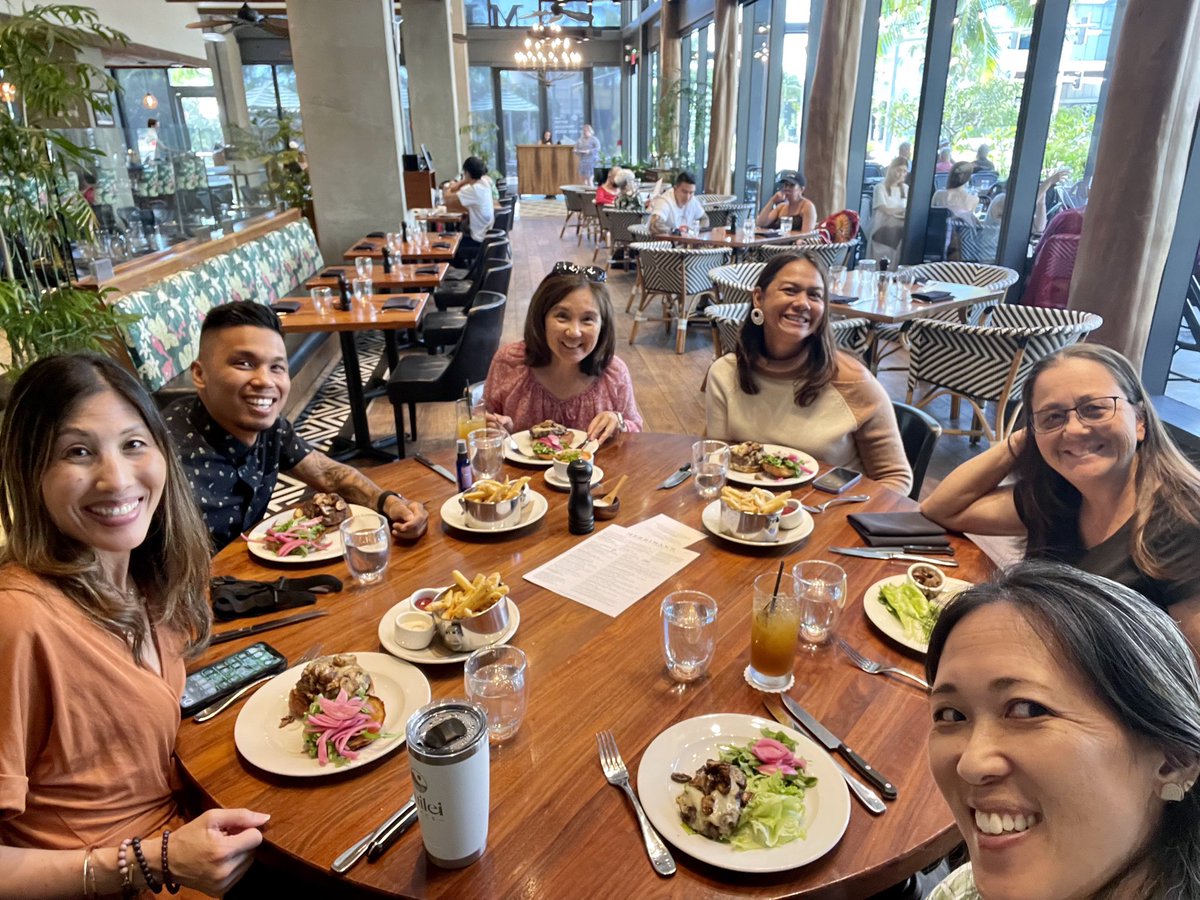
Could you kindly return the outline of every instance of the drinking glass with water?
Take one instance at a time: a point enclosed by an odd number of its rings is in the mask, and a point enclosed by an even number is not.
[[[519,729],[526,711],[526,682],[527,658],[522,650],[507,645],[478,649],[470,655],[464,665],[465,688],[469,699],[481,705],[487,712],[490,743],[500,743],[513,737]]]
[[[726,482],[730,461],[730,450],[726,443],[713,440],[701,440],[693,444],[692,459],[694,482],[699,496],[705,499],[712,499],[718,496]]]
[[[380,579],[387,567],[391,552],[390,523],[384,516],[374,513],[361,513],[348,518],[341,523],[340,529],[343,545],[343,554],[351,575],[361,583],[371,583]]]
[[[480,428],[469,433],[468,438],[469,457],[473,476],[475,481],[486,479],[496,480],[503,470],[504,442],[508,434],[501,429],[487,428]]]
[[[680,682],[690,682],[705,675],[715,652],[717,604],[714,598],[702,592],[685,590],[670,593],[661,604],[665,661],[671,678]]]
[[[846,573],[841,567],[833,563],[817,560],[798,562],[792,570],[796,593],[799,597],[801,610],[800,638],[812,649],[829,642],[834,632],[846,601]]]
[[[357,256],[355,259],[355,271],[359,278],[371,278],[373,273],[373,259],[368,256]]]

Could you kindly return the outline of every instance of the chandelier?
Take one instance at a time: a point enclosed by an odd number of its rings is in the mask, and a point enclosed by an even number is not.
[[[579,51],[571,48],[578,42],[562,34],[562,29],[558,24],[544,25],[539,23],[530,28],[524,40],[524,49],[516,52],[514,56],[519,67],[543,70],[552,69],[568,69],[580,67],[582,56]]]

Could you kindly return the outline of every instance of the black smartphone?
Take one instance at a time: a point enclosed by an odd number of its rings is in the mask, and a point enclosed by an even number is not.
[[[265,675],[279,674],[287,669],[287,658],[265,642],[258,642],[188,675],[185,684],[185,689],[180,702],[182,717],[186,718],[251,682]]]
[[[826,492],[838,494],[843,492],[856,484],[861,480],[862,474],[854,470],[843,467],[837,467],[815,479],[812,484],[815,489]]]

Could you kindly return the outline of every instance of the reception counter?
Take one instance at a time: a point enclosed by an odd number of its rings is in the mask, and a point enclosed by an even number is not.
[[[573,151],[573,145],[535,145],[517,145],[518,192],[522,194],[558,195],[563,184],[574,184],[579,182],[577,158]]]

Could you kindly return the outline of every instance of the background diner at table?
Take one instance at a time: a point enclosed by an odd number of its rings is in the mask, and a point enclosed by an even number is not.
[[[768,229],[781,228],[780,221],[784,217],[791,221],[791,232],[811,233],[817,226],[818,214],[814,203],[803,195],[807,184],[804,174],[794,170],[787,170],[780,173],[776,183],[776,189],[756,217],[755,223],[759,228]]]
[[[673,186],[655,197],[650,206],[651,214],[649,225],[650,233],[656,235],[696,231],[708,226],[708,217],[703,207],[695,197],[696,189],[695,179],[690,173],[682,171],[674,178]]]

